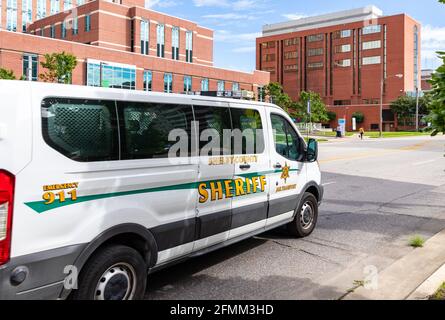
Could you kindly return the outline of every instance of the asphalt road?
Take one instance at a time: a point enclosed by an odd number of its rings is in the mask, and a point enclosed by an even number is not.
[[[369,270],[380,271],[412,250],[408,245],[409,238],[416,234],[428,238],[445,228],[445,137],[421,137],[417,138],[384,139],[380,140],[369,139],[363,141],[353,138],[320,144],[320,160],[325,188],[325,198],[320,210],[318,226],[312,235],[305,239],[293,239],[282,230],[275,230],[209,254],[196,258],[158,272],[149,277],[147,299],[340,299],[359,281],[365,280]]]

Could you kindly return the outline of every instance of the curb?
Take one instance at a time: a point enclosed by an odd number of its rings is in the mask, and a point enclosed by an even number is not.
[[[417,288],[406,300],[428,300],[430,296],[432,296],[445,281],[445,264],[444,264]]]
[[[367,289],[363,287],[358,288],[344,298],[346,300],[403,300],[411,298],[419,297],[424,299],[436,291],[440,285],[445,280],[442,276],[441,272],[445,273],[445,269],[444,265],[445,261],[445,229],[428,239],[423,248],[413,249],[410,253],[395,262],[378,274],[378,289]],[[436,287],[435,284],[439,281],[439,277],[442,281]]]

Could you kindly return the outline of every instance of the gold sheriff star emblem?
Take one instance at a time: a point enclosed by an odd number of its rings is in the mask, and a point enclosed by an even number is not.
[[[286,180],[290,177],[289,172],[290,168],[287,163],[286,161],[284,168],[283,166],[282,170],[281,179],[284,179],[284,183],[286,183]]]

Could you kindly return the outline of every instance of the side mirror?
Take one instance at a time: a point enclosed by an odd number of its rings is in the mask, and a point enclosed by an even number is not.
[[[310,138],[312,139],[309,139],[307,145],[306,158],[307,162],[313,162],[317,161],[318,157],[318,142],[314,139]]]

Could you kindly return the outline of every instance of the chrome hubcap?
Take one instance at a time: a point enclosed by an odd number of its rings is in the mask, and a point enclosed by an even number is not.
[[[134,291],[136,287],[136,278],[134,268],[130,265],[126,263],[117,263],[106,270],[101,277],[96,287],[95,294],[95,300],[131,300],[134,295]]]
[[[310,229],[313,223],[314,219],[314,211],[310,203],[309,202],[305,202],[302,207],[301,210],[300,215],[300,219],[301,225],[304,230]]]

